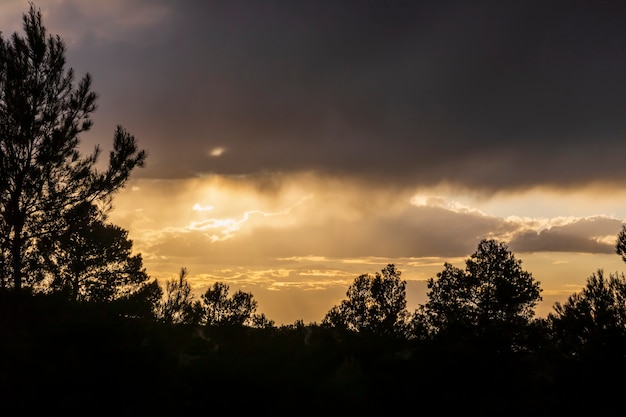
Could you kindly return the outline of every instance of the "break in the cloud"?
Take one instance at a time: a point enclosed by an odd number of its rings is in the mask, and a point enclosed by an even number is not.
[[[378,188],[363,190],[349,182],[327,179],[318,179],[314,176],[286,177],[283,184],[276,178],[271,193],[242,179],[230,179],[216,176],[189,180],[135,180],[135,190],[122,194],[116,203],[115,220],[133,232],[143,256],[163,259],[169,257],[214,259],[218,262],[247,263],[274,263],[280,259],[305,259],[310,256],[343,259],[376,257],[389,259],[396,258],[461,257],[472,252],[480,239],[490,237],[508,242],[513,250],[526,253],[552,251],[596,253],[613,253],[616,236],[623,223],[617,218],[606,216],[579,216],[547,218],[517,217],[500,217],[444,197],[422,196]],[[168,195],[169,205],[158,204],[163,192]]]
[[[271,176],[258,184],[248,178],[213,176],[184,180],[133,179],[131,186],[117,197],[112,221],[128,229],[151,274],[162,280],[171,279],[182,266],[190,270],[195,290],[200,292],[217,280],[253,293],[263,306],[263,312],[285,323],[301,318],[316,322],[342,298],[348,285],[360,274],[376,272],[389,262],[396,264],[410,284],[409,299],[411,307],[425,300],[425,280],[436,276],[446,261],[462,267],[467,256],[473,252],[480,238],[491,237],[506,241],[515,254],[543,284],[545,299],[540,313],[545,315],[554,301],[560,301],[578,289],[589,275],[604,264],[611,271],[622,263],[614,253],[614,240],[621,227],[621,219],[607,215],[585,215],[594,208],[579,206],[576,215],[556,217],[503,216],[490,213],[489,200],[471,195],[451,195],[445,190],[431,189],[413,193],[384,188],[362,188],[358,183],[310,175]],[[303,302],[300,317],[294,304],[290,314],[273,304],[278,297],[277,293],[284,295],[282,303]],[[562,204],[561,197],[539,194],[536,198],[545,204],[550,197]]]
[[[563,225],[559,225],[538,231],[528,231],[514,236],[509,243],[512,250],[523,252],[539,252],[564,251],[590,253],[615,253],[615,246],[617,234],[621,228],[622,221],[614,218],[600,217],[574,219]]]

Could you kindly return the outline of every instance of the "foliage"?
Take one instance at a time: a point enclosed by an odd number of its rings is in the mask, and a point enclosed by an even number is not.
[[[437,279],[428,279],[428,302],[416,313],[428,321],[430,329],[435,332],[456,332],[469,330],[478,334],[488,334],[492,336],[507,334],[514,336],[529,324],[534,315],[534,307],[541,300],[539,282],[534,279],[531,274],[522,269],[520,260],[517,260],[504,243],[485,239],[480,242],[477,249],[466,262],[465,271],[446,262],[443,271],[437,274]]]
[[[178,324],[183,323],[197,323],[200,319],[200,315],[198,305],[194,300],[191,287],[187,279],[187,268],[182,268],[177,279],[167,281],[163,299],[159,305],[157,315],[158,319],[166,323]]]
[[[39,261],[47,254],[38,252],[45,248],[56,249],[55,245],[39,245],[40,240],[65,233],[67,225],[64,221],[77,206],[92,203],[103,209],[109,208],[113,194],[124,186],[134,168],[143,166],[146,155],[143,150],[138,150],[134,137],[118,126],[114,133],[113,145],[107,169],[103,173],[95,168],[101,151],[97,146],[90,155],[82,156],[79,151],[80,135],[92,127],[91,113],[96,109],[96,95],[91,89],[91,78],[88,73],[76,83],[73,70],[65,68],[65,45],[61,39],[47,34],[40,11],[31,4],[29,11],[23,17],[24,36],[17,33],[8,38],[0,37],[0,170],[3,174],[0,178],[0,276],[2,287],[11,286],[18,291],[25,284],[31,286],[41,277]]]
[[[616,243],[615,248],[617,254],[620,255],[621,259],[625,262],[626,262],[626,225],[623,225],[621,230],[618,234]]]
[[[254,328],[263,329],[271,329],[276,328],[275,321],[268,318],[263,314],[253,314],[250,321],[250,326]]]
[[[40,272],[50,278],[50,290],[65,293],[69,299],[76,301],[90,301],[103,302],[127,296],[149,280],[140,254],[132,255],[132,242],[128,237],[128,232],[120,227],[107,223],[97,208],[92,204],[85,202],[77,205],[67,212],[63,220],[65,226],[59,236],[44,236],[39,240],[37,248],[41,258],[40,262],[42,266]]]
[[[202,300],[203,322],[210,326],[227,324],[238,326],[249,325],[255,322],[258,324],[270,324],[268,323],[262,323],[263,319],[259,318],[255,318],[254,314],[258,305],[252,294],[238,290],[230,297],[228,298],[229,286],[221,282],[216,282],[201,296]]]
[[[586,283],[582,290],[571,295],[564,303],[556,302],[552,312],[547,316],[554,341],[561,349],[571,356],[578,357],[585,355],[594,357],[609,356],[607,357],[622,356],[626,345],[626,276],[622,273],[611,273],[607,279],[602,269],[598,269],[597,272],[588,277]],[[622,226],[621,230],[618,234],[615,246],[616,253],[626,262],[626,226]]]
[[[552,330],[561,348],[566,350],[570,354],[580,355],[585,353],[590,354],[606,354],[614,350],[621,355],[626,345],[626,277],[622,274],[611,274],[606,279],[603,270],[599,270],[588,278],[585,287],[580,291],[569,296],[564,303],[555,303],[553,311],[548,315]]]
[[[437,274],[437,280],[430,278],[428,281],[428,302],[415,313],[422,317],[429,326],[430,330],[436,332],[441,329],[449,328],[463,328],[476,324],[476,317],[470,279],[467,277],[465,272],[449,263],[445,263],[443,271]]]
[[[357,277],[347,291],[347,299],[343,300],[339,306],[335,306],[328,312],[323,320],[323,325],[340,329],[379,336],[403,335],[406,329],[407,320],[409,315],[406,309],[406,281],[400,279],[401,273],[393,264],[389,264],[373,276],[365,274]]]
[[[208,326],[226,325],[247,326],[263,329],[273,328],[275,323],[263,314],[259,315],[255,314],[258,304],[251,293],[247,293],[239,290],[229,297],[229,286],[221,282],[216,282],[197,300],[192,293],[192,288],[188,281],[186,268],[182,268],[179,277],[167,282],[163,298],[158,307],[157,316],[160,322],[175,324],[204,324]]]
[[[114,300],[112,304],[119,312],[119,314],[131,317],[153,320],[157,319],[157,315],[159,310],[159,306],[163,295],[163,291],[156,279],[144,283],[136,288],[132,291]]]

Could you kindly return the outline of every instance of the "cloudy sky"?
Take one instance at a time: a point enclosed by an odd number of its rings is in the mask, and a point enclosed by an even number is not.
[[[93,129],[82,137],[86,152],[98,143],[106,152],[118,124],[129,130],[148,153],[147,166],[135,172],[127,187],[118,196],[110,220],[127,229],[151,276],[163,281],[174,278],[184,266],[198,294],[217,280],[252,293],[259,303],[259,311],[278,324],[321,321],[328,310],[340,302],[356,275],[378,271],[394,262],[407,282],[409,309],[426,300],[426,279],[436,276],[446,261],[461,267],[483,237],[505,241],[525,269],[541,282],[543,301],[536,312],[541,316],[579,289],[598,268],[612,273],[626,269],[613,247],[626,215],[626,9],[621,2],[332,0],[300,1],[210,0],[113,0],[105,2],[74,0],[39,0],[46,28],[66,42],[68,63],[79,77],[91,73],[99,99]],[[28,1],[7,0],[0,5],[0,28],[5,36],[21,29],[21,15],[28,10]]]

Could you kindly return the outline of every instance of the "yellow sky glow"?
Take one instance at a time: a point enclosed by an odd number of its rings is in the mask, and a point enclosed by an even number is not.
[[[575,227],[576,221],[599,210],[591,204],[584,204],[583,194],[561,195],[544,191],[501,197],[496,201],[459,194],[452,196],[447,190],[405,191],[366,188],[354,183],[302,174],[297,176],[260,179],[213,176],[182,180],[158,180],[136,179],[117,198],[110,219],[128,230],[136,251],[142,253],[148,273],[162,282],[175,277],[183,266],[187,268],[194,291],[198,296],[216,281],[226,282],[232,289],[251,291],[259,303],[259,311],[282,325],[301,319],[307,322],[320,322],[327,311],[343,299],[346,289],[359,274],[379,272],[387,263],[395,263],[408,283],[407,300],[411,309],[426,301],[426,281],[442,270],[445,261],[464,268],[464,261],[474,250],[482,234],[505,240],[524,231],[540,232],[556,227]],[[622,260],[614,254],[589,255],[567,252],[513,253],[541,284],[544,300],[536,311],[541,315],[547,314],[555,301],[561,301],[583,286],[587,277],[600,267],[611,273],[622,268]],[[565,216],[533,217],[537,201],[568,207],[577,201]],[[612,214],[624,215],[624,208],[616,199],[603,202]],[[475,243],[462,253],[454,254],[452,248],[469,237]],[[610,242],[614,241],[617,231],[587,238]]]

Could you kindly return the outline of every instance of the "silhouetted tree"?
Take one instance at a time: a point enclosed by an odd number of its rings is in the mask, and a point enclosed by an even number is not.
[[[236,291],[230,298],[228,296],[229,286],[221,282],[216,282],[201,296],[202,300],[203,318],[205,323],[210,326],[227,324],[240,326],[253,324],[254,314],[257,308],[258,304],[251,293],[247,293],[240,290]]]
[[[445,263],[443,271],[437,274],[437,280],[430,278],[428,282],[428,302],[416,310],[413,321],[416,328],[422,328],[420,332],[436,333],[441,330],[464,329],[476,324],[477,320],[475,316],[474,296],[472,295],[471,282],[462,269],[456,267],[449,263]]]
[[[262,329],[272,329],[276,327],[275,322],[275,321],[268,318],[263,313],[261,314],[253,314],[251,318],[251,322],[250,326],[255,328]]]
[[[62,234],[64,223],[59,221],[78,205],[88,202],[96,204],[104,209],[110,206],[113,194],[124,186],[134,168],[143,166],[146,155],[143,150],[138,150],[134,137],[118,126],[114,133],[108,168],[102,173],[95,168],[101,151],[97,146],[91,155],[82,156],[79,151],[80,135],[92,126],[91,114],[96,108],[96,94],[91,91],[91,78],[88,73],[76,84],[73,69],[65,69],[65,46],[60,37],[48,36],[42,21],[41,13],[33,4],[23,18],[24,36],[15,33],[9,38],[0,37],[0,173],[0,261],[2,286],[11,285],[16,291],[38,278],[37,256],[33,256],[40,238]]]
[[[599,270],[588,278],[585,287],[580,291],[571,295],[564,303],[556,302],[553,310],[548,316],[551,328],[555,335],[557,343],[571,355],[594,354],[606,354],[610,352],[616,352],[623,357],[624,347],[626,347],[626,277],[622,274],[610,274],[607,280],[604,275],[603,270]]]
[[[621,230],[618,234],[616,244],[615,246],[616,252],[621,258],[625,263],[626,261],[626,225],[623,225]]]
[[[511,338],[517,339],[534,317],[534,308],[541,299],[539,282],[534,279],[531,274],[521,268],[521,260],[517,260],[504,243],[485,239],[480,242],[477,250],[466,262],[465,271],[446,262],[443,271],[437,274],[437,279],[428,279],[428,302],[415,313],[429,322],[429,328],[435,332],[450,331],[456,332],[467,330],[477,334],[487,334],[493,337]]]
[[[323,319],[322,324],[326,326],[370,335],[383,336],[395,335],[399,336],[405,334],[409,314],[406,308],[406,281],[400,279],[401,273],[392,263],[373,276],[364,274],[357,277],[347,291],[347,299],[343,300],[339,306],[333,306]]]
[[[66,294],[69,299],[76,301],[88,301],[107,302],[118,298],[127,297],[136,291],[149,280],[140,254],[132,255],[132,240],[128,239],[128,231],[106,222],[106,219],[93,204],[84,202],[67,211],[63,220],[66,225],[59,236],[45,236],[40,239],[37,248],[39,254],[43,254],[41,261],[42,267],[41,272],[46,271],[51,281],[50,286],[52,290]]]
[[[588,277],[586,283],[582,290],[571,295],[564,303],[556,302],[552,311],[548,316],[548,321],[556,344],[569,355],[576,357],[584,355],[591,356],[606,355],[610,352],[623,356],[622,352],[626,345],[626,279],[623,273],[610,274],[606,279],[601,268],[597,272]],[[615,245],[616,252],[626,263],[626,226],[622,226],[622,230],[618,233]]]
[[[194,299],[191,287],[187,279],[187,269],[182,267],[178,278],[166,282],[166,287],[163,298],[158,308],[157,318],[160,320],[167,323],[177,324],[181,323],[196,324],[200,321],[203,313],[199,301]]]
[[[121,315],[137,317],[153,320],[158,318],[159,307],[163,295],[163,291],[157,280],[155,279],[140,285],[133,291],[123,295],[113,301],[113,306]]]

